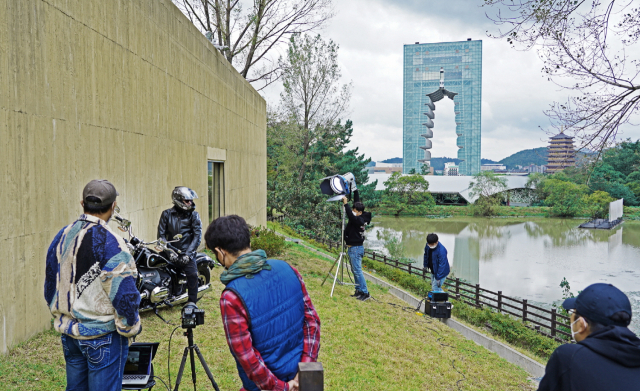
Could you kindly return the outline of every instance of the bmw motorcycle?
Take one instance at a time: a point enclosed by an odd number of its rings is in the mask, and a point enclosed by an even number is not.
[[[171,242],[160,239],[150,242],[145,242],[133,234],[130,220],[125,219],[119,214],[120,210],[117,206],[114,217],[118,224],[118,229],[129,234],[129,239],[124,239],[135,261],[138,272],[137,287],[141,296],[139,312],[153,310],[156,315],[166,322],[158,313],[158,309],[166,306],[171,307],[188,302],[186,274],[181,269],[173,264],[171,259],[177,259],[181,251],[170,244],[183,238],[180,234],[176,235]],[[215,264],[211,257],[203,253],[196,253],[196,259],[198,278],[198,299],[211,289],[210,278],[210,269],[214,268]]]

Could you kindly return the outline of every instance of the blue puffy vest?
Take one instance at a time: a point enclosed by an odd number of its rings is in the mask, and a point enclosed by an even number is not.
[[[288,381],[294,378],[298,371],[298,365],[302,355],[303,347],[304,299],[300,282],[294,271],[286,262],[279,260],[266,260],[273,269],[260,271],[251,279],[240,277],[233,280],[225,287],[240,296],[249,317],[249,329],[254,347],[261,355],[267,367],[281,380]],[[236,358],[237,368],[244,388],[249,391],[261,391],[254,382],[250,380]]]

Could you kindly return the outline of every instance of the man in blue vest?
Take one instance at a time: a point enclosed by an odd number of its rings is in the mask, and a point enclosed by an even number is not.
[[[211,223],[205,234],[206,247],[214,252],[218,261],[225,269],[220,278],[225,287],[220,300],[221,315],[229,347],[235,359],[243,387],[240,391],[258,391],[263,390],[298,391],[298,362],[317,362],[320,340],[320,320],[310,299],[303,280],[299,273],[284,261],[267,259],[264,250],[252,251],[250,247],[250,231],[244,219],[236,215],[219,217]]]

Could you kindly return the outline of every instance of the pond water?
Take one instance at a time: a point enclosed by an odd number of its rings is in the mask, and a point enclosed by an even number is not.
[[[503,294],[527,299],[533,302],[549,304],[562,299],[562,288],[558,285],[566,277],[574,294],[591,284],[597,282],[611,283],[625,292],[631,300],[634,312],[633,330],[640,335],[640,222],[628,221],[613,230],[590,230],[577,228],[582,220],[539,218],[463,218],[431,219],[412,217],[400,217],[376,216],[372,222],[373,226],[367,233],[366,247],[390,255],[385,246],[385,238],[397,237],[404,246],[404,256],[413,260],[415,266],[422,267],[422,260],[427,233],[435,232],[448,251],[449,261],[454,275],[492,291],[502,290]]]

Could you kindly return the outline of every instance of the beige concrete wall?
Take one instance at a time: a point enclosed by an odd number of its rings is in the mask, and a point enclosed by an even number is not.
[[[266,105],[264,100],[209,43],[169,0],[0,0],[0,245],[0,353],[50,326],[50,315],[44,301],[43,290],[46,251],[55,234],[79,216],[82,187],[93,178],[106,178],[114,183],[120,194],[118,201],[125,215],[132,220],[136,231],[142,238],[155,238],[156,224],[162,210],[171,206],[170,193],[175,185],[192,187],[200,195],[199,210],[207,225],[207,158],[211,157],[225,161],[225,212],[241,214],[252,224],[266,224]]]

